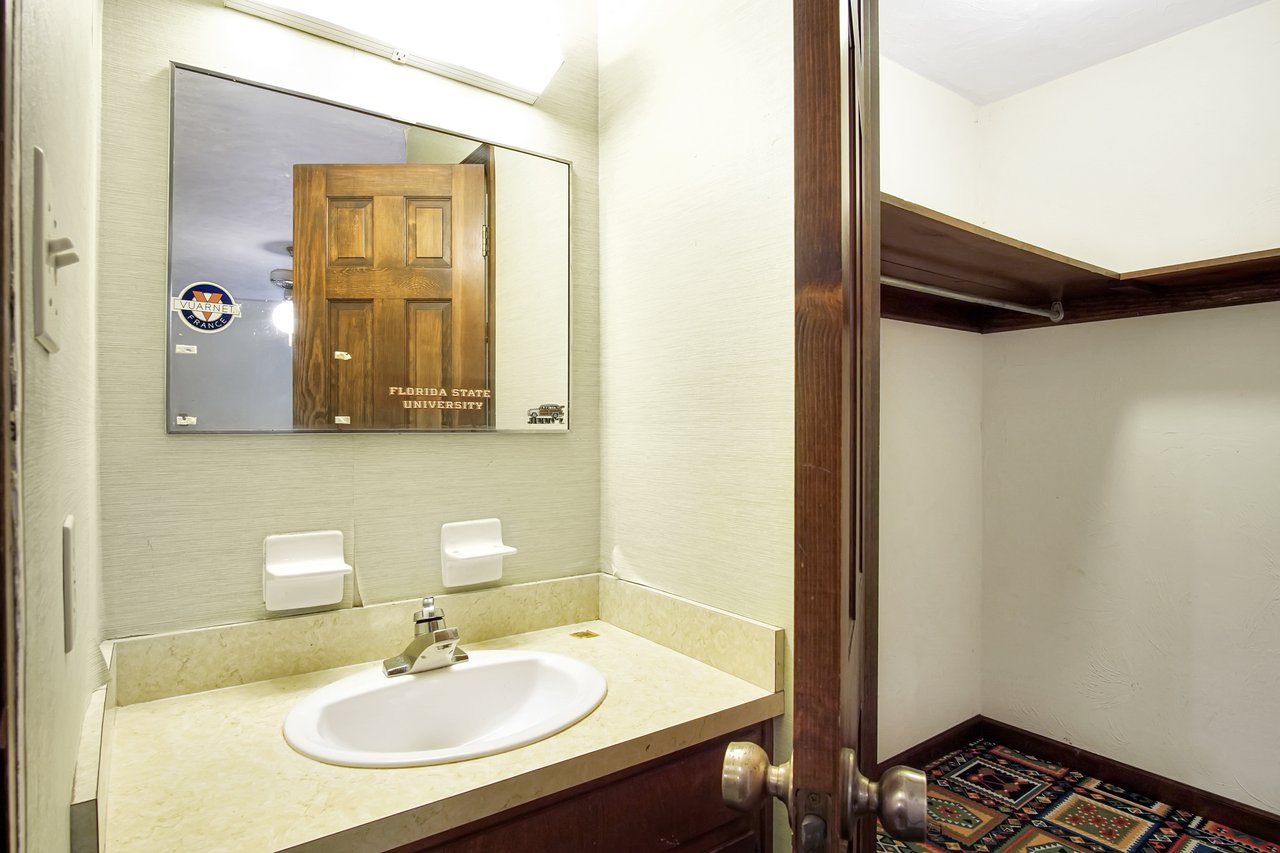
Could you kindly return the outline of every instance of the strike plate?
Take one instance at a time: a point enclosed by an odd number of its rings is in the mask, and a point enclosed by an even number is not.
[[[797,849],[803,853],[822,853],[826,848],[828,830],[832,826],[831,815],[831,795],[805,790],[796,790],[794,801],[796,814],[793,824],[797,829]]]

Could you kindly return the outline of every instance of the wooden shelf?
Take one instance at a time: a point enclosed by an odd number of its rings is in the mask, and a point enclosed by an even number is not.
[[[1062,302],[1067,316],[1059,324],[1034,316],[887,287],[882,287],[882,317],[983,333],[1078,323],[1280,300],[1280,249],[1140,271],[1119,273],[1073,259],[885,194],[881,203],[881,274],[977,296],[1046,308],[1056,301]]]

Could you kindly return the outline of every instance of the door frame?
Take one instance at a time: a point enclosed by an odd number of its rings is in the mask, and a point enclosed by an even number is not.
[[[793,12],[795,144],[795,564],[792,787],[795,792],[793,826],[797,831],[808,814],[826,822],[826,851],[840,851],[839,760],[842,747],[853,746],[865,771],[874,769],[877,746],[879,407],[879,270],[878,49],[876,0],[795,0]],[[851,834],[853,853],[874,851],[875,819],[862,819]]]
[[[0,835],[9,850],[17,850],[19,833],[18,698],[18,661],[16,568],[19,560],[18,478],[17,473],[20,422],[14,417],[19,393],[16,281],[20,264],[20,159],[18,151],[19,50],[20,0],[3,0],[0,22],[0,146],[0,253],[0,415],[6,425],[0,445],[0,575],[4,589],[0,593],[0,696],[0,747],[3,766],[0,781]]]

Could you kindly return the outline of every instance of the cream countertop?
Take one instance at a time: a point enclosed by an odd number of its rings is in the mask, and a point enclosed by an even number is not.
[[[107,796],[106,849],[110,853],[142,851],[381,851],[443,831],[781,714],[784,698],[609,624],[591,621],[467,645],[468,649],[519,648],[563,653],[592,664],[606,676],[609,692],[599,708],[578,724],[550,738],[510,752],[452,764],[402,769],[361,769],[330,766],[295,753],[284,740],[280,728],[291,706],[310,691],[371,665],[367,663],[126,706],[116,710]],[[587,628],[600,636],[582,640],[569,635]]]

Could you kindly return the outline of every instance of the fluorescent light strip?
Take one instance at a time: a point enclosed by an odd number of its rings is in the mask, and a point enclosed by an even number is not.
[[[323,19],[308,15],[290,7],[262,0],[224,0],[224,6],[304,32],[473,86],[530,104],[535,103],[542,89],[535,91],[472,69],[412,53],[405,49]],[[545,76],[548,83],[554,75],[555,70]]]

